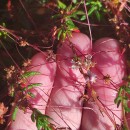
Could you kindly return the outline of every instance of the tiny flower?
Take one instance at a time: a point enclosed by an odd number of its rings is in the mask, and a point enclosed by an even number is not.
[[[92,59],[92,55],[90,54],[89,53],[86,57],[87,60],[91,60]]]
[[[31,60],[29,59],[27,59],[23,64],[24,67],[26,67],[30,65],[31,64]]]
[[[91,65],[91,67],[95,67],[96,63],[97,62],[92,62]]]
[[[96,83],[94,82],[96,82],[97,76],[89,70],[88,69],[87,75],[86,73],[85,78],[86,82]]]
[[[90,82],[93,83],[97,82],[96,81],[97,77],[95,74],[92,74],[90,78]]]
[[[72,64],[75,64],[75,60],[73,58],[71,61]]]
[[[94,62],[92,62],[92,55],[88,54],[85,59],[84,61],[84,65],[88,71],[91,67],[94,67],[96,63]]]
[[[80,58],[76,57],[74,57],[71,61],[72,65],[71,68],[74,69],[79,69],[82,64]]]
[[[25,46],[29,45],[29,43],[25,41],[21,41],[19,46],[25,47]]]
[[[13,66],[11,66],[8,68],[3,69],[6,71],[6,77],[7,79],[11,78],[13,74],[15,71],[15,67]]]
[[[85,59],[84,65],[86,66],[90,66],[91,64],[91,60],[89,60]]]
[[[72,65],[71,68],[73,69],[77,69],[79,68],[75,65]]]

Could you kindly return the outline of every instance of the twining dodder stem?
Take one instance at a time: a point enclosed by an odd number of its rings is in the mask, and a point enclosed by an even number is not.
[[[87,82],[87,86],[88,88],[91,92],[91,97],[92,97],[94,101],[97,105],[98,106],[100,111],[105,113],[113,124],[116,129],[116,127],[117,125],[113,118],[112,118],[108,112],[102,104],[98,99],[98,96],[96,92],[92,86],[91,86],[90,82]]]
[[[87,82],[85,88],[86,86],[85,90],[84,95],[87,95],[87,90],[89,89],[91,93],[91,96],[94,101],[97,105],[100,111],[105,113],[108,117],[114,126],[116,130],[117,125],[115,121],[110,115],[101,102],[99,101],[98,96],[96,92],[93,87],[92,87],[90,82],[89,81]],[[85,78],[85,73],[84,73],[82,68],[80,66],[79,70],[83,75]]]

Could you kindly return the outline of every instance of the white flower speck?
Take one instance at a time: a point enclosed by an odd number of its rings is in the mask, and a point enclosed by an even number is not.
[[[79,69],[82,64],[81,63],[79,60],[72,59],[71,61],[72,65],[71,68],[74,69]]]
[[[85,77],[86,82],[96,83],[94,82],[96,82],[97,76],[89,70],[88,71]]]

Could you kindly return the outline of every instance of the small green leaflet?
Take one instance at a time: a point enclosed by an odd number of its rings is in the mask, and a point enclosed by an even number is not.
[[[86,15],[84,15],[79,19],[82,21],[84,21],[86,19]]]
[[[43,114],[38,110],[34,108],[32,112],[31,118],[33,122],[36,122],[37,129],[40,130],[43,128],[45,130],[53,130],[50,128],[50,124],[48,120],[48,119],[52,119],[48,116]]]
[[[127,100],[123,100],[123,108],[124,108],[126,113],[129,113],[130,111],[130,109],[128,105],[128,98]]]
[[[15,121],[17,112],[18,112],[18,106],[15,106],[14,110],[12,114],[12,120]]]
[[[75,5],[77,2],[77,0],[72,0],[72,1]]]
[[[57,38],[59,41],[62,33],[62,29],[59,29]]]
[[[123,126],[122,130],[128,130],[126,126],[123,125],[122,128]]]
[[[99,12],[97,11],[95,11],[95,14],[99,22],[101,20],[101,16]]]
[[[97,18],[98,21],[100,21],[102,17],[103,14],[107,12],[107,11],[104,6],[103,6],[101,1],[99,0],[96,1],[92,0],[88,0],[86,3],[86,5],[88,9],[88,16],[92,16],[94,14]],[[81,20],[85,20],[85,16],[82,16]]]
[[[116,103],[118,108],[120,104],[122,101],[123,107],[126,113],[130,112],[130,107],[129,109],[128,103],[129,97],[128,99],[127,94],[129,94],[130,92],[130,88],[127,86],[121,86],[118,92],[116,99],[115,100],[114,99],[115,105]]]
[[[29,90],[35,87],[41,86],[43,84],[41,83],[31,83],[33,84],[29,84],[26,88],[22,89],[25,91],[25,90]]]
[[[20,78],[24,78],[25,79],[32,76],[39,75],[42,73],[35,71],[28,71],[30,72],[26,72],[20,76],[22,77]]]
[[[35,95],[33,93],[29,92],[27,93],[33,98],[35,98]]]
[[[60,0],[56,1],[58,2],[58,8],[61,9],[66,9],[66,5],[62,2]]]
[[[124,87],[123,86],[121,87],[120,88],[117,95],[116,99],[115,100],[114,99],[115,105],[116,103],[118,108],[120,104],[124,99],[124,97],[122,95],[123,89]]]
[[[10,91],[9,89],[9,95],[12,97],[14,97],[14,92],[15,94],[14,89],[14,85],[10,85],[10,89],[9,87]]]

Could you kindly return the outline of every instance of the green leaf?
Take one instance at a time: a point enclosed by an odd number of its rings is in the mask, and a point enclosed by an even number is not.
[[[119,88],[118,95],[119,97],[122,93],[124,86],[122,86]]]
[[[88,14],[89,17],[97,8],[98,7],[93,6],[89,9]]]
[[[99,1],[97,1],[96,4],[100,10],[102,7],[102,3]]]
[[[41,130],[43,128],[45,130],[53,130],[50,128],[50,124],[48,119],[52,119],[49,117],[50,116],[44,115],[38,110],[34,108],[32,112],[31,118],[34,123],[36,120],[36,125],[38,130]]]
[[[87,6],[91,4],[92,3],[88,0],[86,3]]]
[[[34,123],[35,121],[35,113],[33,111],[31,115],[31,119]]]
[[[6,27],[6,23],[3,22],[2,25],[4,27]]]
[[[33,93],[29,92],[27,93],[33,98],[35,98],[35,95]]]
[[[75,5],[77,2],[77,0],[72,0],[72,1]]]
[[[58,32],[57,38],[59,41],[62,33],[62,30],[61,28]]]
[[[12,97],[14,97],[15,91],[14,90],[14,86],[12,85],[11,84],[9,90],[10,88],[9,93],[9,95]]]
[[[62,2],[60,0],[56,1],[58,2],[58,8],[61,9],[66,9],[66,5]]]
[[[130,112],[130,108],[128,106],[128,100],[123,100],[123,108],[124,108],[126,113]]]
[[[74,13],[72,14],[68,17],[73,18],[76,20],[79,20],[79,18],[77,14]]]
[[[130,93],[130,88],[129,87],[125,87],[124,89],[129,95]]]
[[[118,104],[121,100],[122,102],[122,97],[120,96],[119,96],[114,100],[115,104]]]
[[[128,107],[124,107],[126,113],[129,113],[130,112],[130,108],[127,106]]]
[[[71,4],[66,8],[66,12],[68,12],[72,11],[72,4]]]
[[[104,10],[106,10],[101,1],[97,0],[96,1],[92,0],[87,0],[86,4],[88,11],[88,16],[92,16],[92,14],[95,14],[98,21],[102,20],[101,19],[101,17],[106,11]]]
[[[80,10],[79,10],[75,12],[75,14],[80,15],[85,15],[84,11]]]
[[[101,20],[101,16],[99,12],[97,11],[95,11],[96,16],[99,22]]]
[[[86,19],[86,15],[84,15],[79,19],[82,21]]]
[[[58,18],[62,15],[60,14],[56,14],[54,15],[50,18],[54,19]]]
[[[66,20],[66,24],[68,27],[69,28],[75,27],[75,26],[72,20],[71,19],[67,19],[69,20]]]
[[[35,87],[41,86],[43,84],[41,83],[33,83],[29,85],[25,88],[23,88],[24,92],[26,90],[29,90]]]
[[[18,107],[17,105],[14,109],[13,113],[12,114],[12,120],[15,121],[17,112],[18,112]]]
[[[20,76],[22,77],[20,78],[24,78],[25,79],[32,76],[39,75],[42,73],[35,71],[28,71],[30,72],[26,72]]]
[[[67,34],[66,31],[62,33],[62,40],[64,41],[66,37]]]
[[[119,91],[118,92],[117,96],[114,101],[115,103],[115,105],[116,103],[118,108],[123,98],[122,95],[123,87],[120,87]]]
[[[125,123],[124,125],[123,123],[122,130],[128,130],[126,126],[125,127]]]

